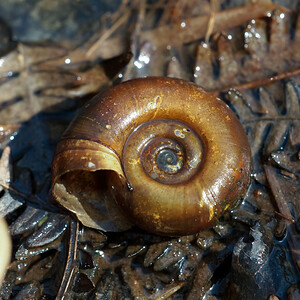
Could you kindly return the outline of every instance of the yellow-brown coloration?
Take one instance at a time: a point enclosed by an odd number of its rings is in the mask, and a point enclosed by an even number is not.
[[[231,208],[246,192],[250,175],[250,149],[245,132],[233,112],[220,100],[209,95],[196,85],[177,79],[154,77],[127,81],[97,96],[86,104],[68,128],[58,146],[56,155],[53,162],[53,182],[52,189],[54,197],[64,206],[75,213],[85,226],[110,231],[125,230],[134,224],[148,231],[166,235],[181,235],[194,233],[210,227],[225,210]]]

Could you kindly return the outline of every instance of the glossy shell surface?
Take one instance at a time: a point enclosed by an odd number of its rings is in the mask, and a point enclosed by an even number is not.
[[[250,148],[245,131],[235,115],[223,101],[210,95],[194,84],[178,79],[153,77],[130,80],[120,84],[95,97],[85,105],[66,131],[57,148],[57,152],[53,162],[53,196],[64,206],[75,213],[84,224],[90,227],[112,231],[124,230],[134,224],[146,230],[160,234],[173,235],[181,235],[193,233],[210,227],[227,210],[235,205],[246,193],[250,175]]]

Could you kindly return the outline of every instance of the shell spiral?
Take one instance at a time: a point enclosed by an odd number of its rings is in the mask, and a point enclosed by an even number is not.
[[[166,235],[181,235],[194,233],[212,226],[217,219],[227,210],[235,205],[246,193],[250,176],[251,154],[246,134],[237,118],[224,102],[208,94],[196,85],[178,79],[155,77],[149,77],[124,82],[95,97],[85,105],[66,131],[58,145],[53,164],[53,177],[52,192],[55,199],[68,209],[74,212],[84,225],[108,231],[118,231],[127,229],[133,224],[151,232]]]

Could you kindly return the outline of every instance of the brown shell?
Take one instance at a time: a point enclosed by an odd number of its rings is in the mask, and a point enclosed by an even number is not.
[[[77,215],[84,225],[99,229],[113,231],[125,230],[133,224],[152,232],[169,235],[181,235],[193,233],[208,228],[229,208],[245,195],[250,177],[250,149],[246,134],[237,118],[224,102],[208,94],[196,85],[179,79],[152,77],[131,80],[120,84],[97,96],[84,106],[67,130],[58,145],[53,164],[53,194],[57,201]],[[157,147],[173,148],[180,160],[179,171],[164,172],[156,164]]]

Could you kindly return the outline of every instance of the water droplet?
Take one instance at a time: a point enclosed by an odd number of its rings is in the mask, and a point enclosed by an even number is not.
[[[184,22],[183,22],[180,24],[181,28],[185,28],[186,27],[186,23]]]

